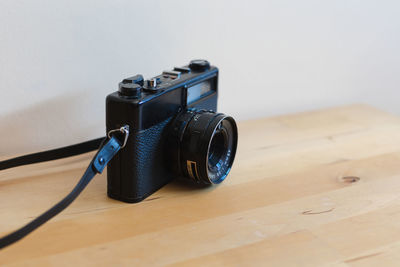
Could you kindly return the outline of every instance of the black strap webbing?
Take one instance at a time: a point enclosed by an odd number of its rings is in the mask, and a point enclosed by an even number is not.
[[[0,170],[3,170],[20,166],[37,163],[60,159],[77,155],[93,151],[98,149],[101,143],[104,139],[104,137],[73,145],[51,150],[47,151],[30,154],[18,157],[0,162]]]

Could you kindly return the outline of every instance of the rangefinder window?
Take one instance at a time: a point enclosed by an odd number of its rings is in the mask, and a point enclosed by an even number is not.
[[[207,80],[192,86],[187,89],[187,104],[189,105],[199,100],[203,97],[213,92],[214,90],[212,86],[212,80]]]

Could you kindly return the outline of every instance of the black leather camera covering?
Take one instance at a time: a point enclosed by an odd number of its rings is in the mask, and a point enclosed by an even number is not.
[[[147,129],[137,132],[131,132],[131,136],[124,150],[129,153],[120,153],[109,165],[108,172],[114,172],[119,171],[128,175],[119,175],[110,173],[108,180],[108,195],[113,198],[127,202],[138,202],[142,200],[152,193],[160,188],[167,183],[173,178],[164,163],[165,161],[164,143],[166,139],[165,136],[167,133],[166,129],[170,118]],[[129,162],[129,164],[120,164],[120,162]],[[117,163],[120,166],[112,166]]]

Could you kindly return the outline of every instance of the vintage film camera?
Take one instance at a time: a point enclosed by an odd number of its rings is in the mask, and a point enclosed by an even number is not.
[[[218,84],[218,69],[205,60],[192,60],[188,66],[174,68],[150,79],[144,80],[142,75],[137,75],[123,80],[119,85],[119,91],[109,95],[106,100],[106,120],[107,132],[127,124],[130,129],[130,135],[125,148],[118,153],[108,165],[108,195],[112,198],[127,202],[139,202],[176,177],[184,177],[203,184],[217,184],[222,182],[228,174],[232,166],[236,152],[238,135],[235,120],[231,117],[217,112]]]

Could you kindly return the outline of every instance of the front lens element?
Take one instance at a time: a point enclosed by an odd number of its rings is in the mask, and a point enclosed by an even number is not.
[[[226,157],[227,143],[228,136],[227,136],[225,131],[218,129],[217,131],[212,138],[209,149],[208,154],[208,167],[210,171],[214,171],[219,168]]]

